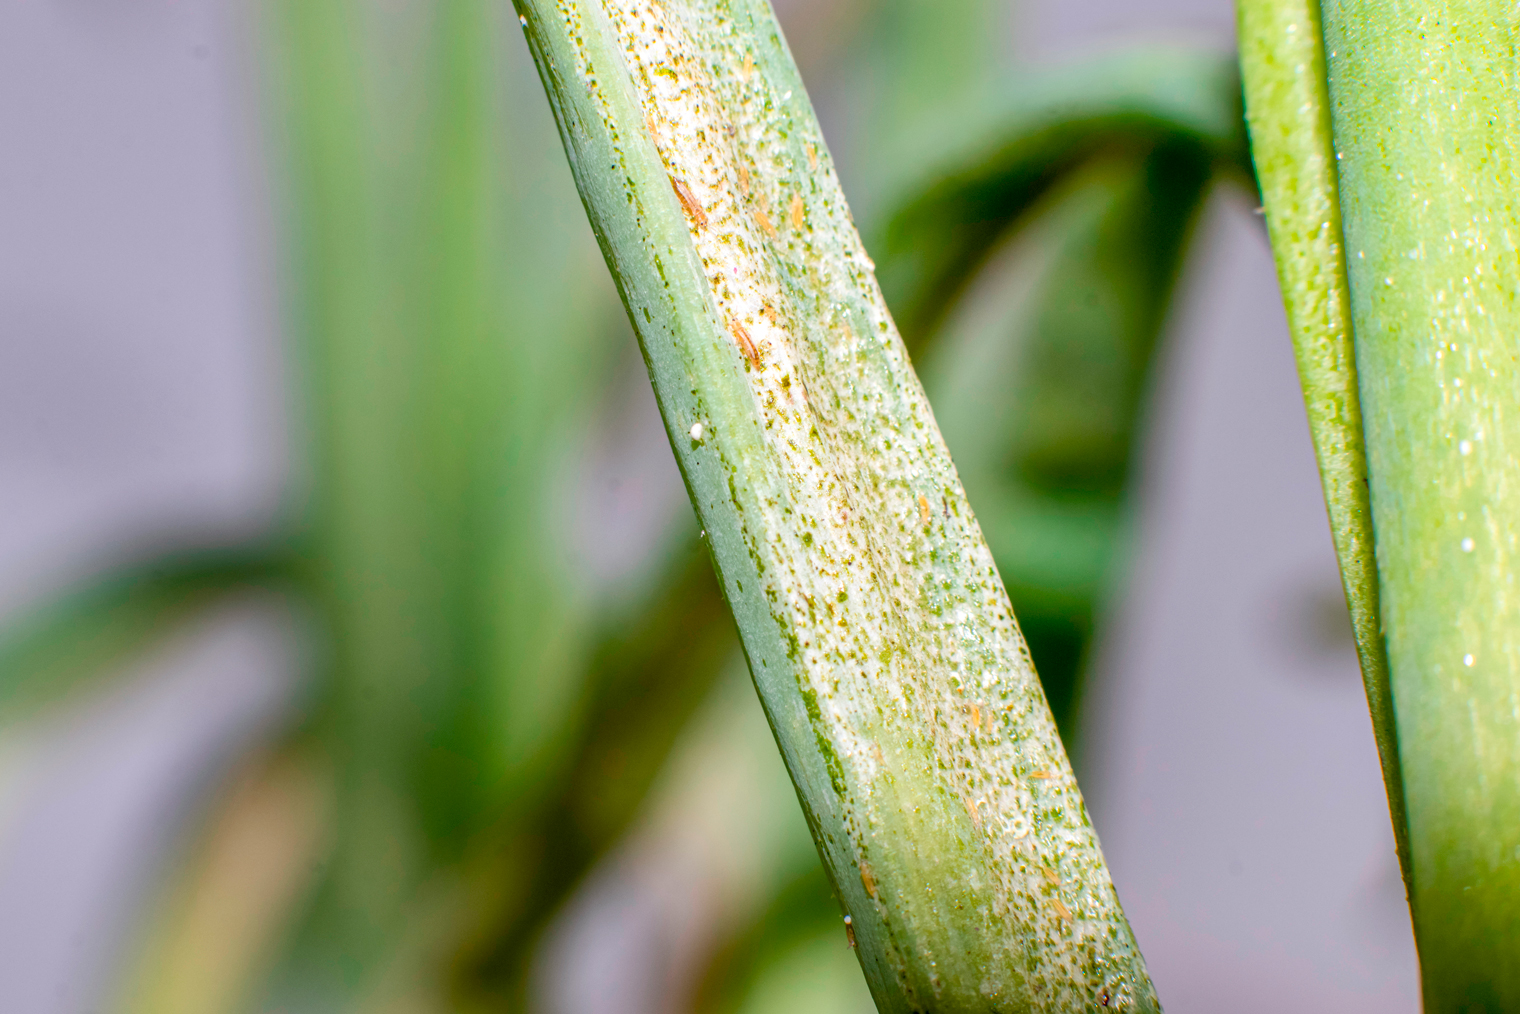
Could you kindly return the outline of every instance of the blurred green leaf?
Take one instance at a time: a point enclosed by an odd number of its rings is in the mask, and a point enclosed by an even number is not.
[[[500,812],[497,825],[475,842],[464,872],[476,903],[471,921],[456,951],[454,994],[476,1004],[521,1001],[532,945],[592,865],[618,841],[639,813],[650,786],[664,768],[668,754],[736,646],[736,638],[704,548],[691,546],[675,557],[669,575],[644,608],[603,632],[587,673],[588,703],[564,767],[543,776],[537,784],[532,805]]]
[[[373,46],[382,12],[339,0],[301,0],[272,8],[272,51],[280,64],[281,118],[289,124],[288,160],[292,213],[287,225],[298,364],[304,369],[311,422],[314,482],[307,545],[319,608],[331,631],[333,668],[319,712],[318,734],[335,761],[337,838],[311,919],[288,949],[293,967],[280,970],[275,1003],[310,993],[330,1003],[354,988],[390,937],[405,900],[423,876],[425,853],[414,805],[406,796],[407,753],[415,747],[420,710],[409,701],[440,648],[437,614],[416,608],[437,586],[422,550],[415,480],[401,464],[412,429],[410,381],[418,366],[406,340],[404,294],[387,259],[406,244],[396,238],[397,150],[406,153],[407,144],[382,145],[382,129],[415,130],[415,111],[392,100],[383,119],[368,91],[367,46]]]
[[[1320,10],[1318,0],[1244,0],[1237,4],[1242,67],[1254,159],[1306,407],[1388,798],[1400,867],[1408,890],[1411,876],[1408,824],[1387,655],[1381,620],[1366,447],[1352,333],[1350,287],[1347,274]]]
[[[11,624],[0,639],[0,723],[10,723],[93,684],[98,678],[120,672],[125,661],[225,596],[252,587],[289,588],[291,575],[286,559],[276,550],[251,547],[171,556],[95,580],[89,586],[36,609]]]
[[[337,764],[337,840],[315,907],[293,943],[281,990],[342,996],[363,989],[405,929],[405,914],[425,882],[464,856],[473,835],[508,819],[566,762],[586,705],[584,668],[591,649],[591,591],[570,556],[571,534],[553,496],[580,439],[596,380],[609,373],[612,330],[585,265],[587,238],[572,187],[556,172],[553,125],[535,106],[507,107],[504,11],[480,0],[385,8],[331,0],[285,5],[276,45],[287,73],[300,331],[320,447],[307,549],[319,601],[333,629],[335,674],[316,729]]]
[[[1174,49],[1152,49],[1111,55],[1016,79],[1002,90],[1003,99],[946,119],[938,136],[917,136],[914,146],[935,153],[927,172],[921,154],[903,157],[914,176],[899,188],[914,195],[901,201],[872,245],[881,283],[910,349],[930,335],[987,254],[1013,223],[1068,174],[1104,151],[1146,151],[1161,143],[1193,146],[1217,169],[1250,179],[1238,70],[1233,58],[1209,52]]]
[[[822,868],[816,868],[783,884],[757,919],[734,936],[714,958],[693,1008],[693,1014],[755,1014],[786,1011],[792,1014],[839,1014],[850,1009],[867,1012],[875,1009],[852,954],[849,933],[841,916],[839,903]]]
[[[946,122],[962,123],[969,110],[985,110],[1011,60],[1007,43],[1011,6],[1003,0],[957,0],[953,3],[925,3],[920,0],[844,0],[833,5],[857,16],[824,62],[802,63],[803,54],[820,46],[814,39],[789,39],[814,94],[822,93],[821,115],[855,216],[867,238],[901,192],[904,180],[919,181],[922,171],[938,162],[935,149],[917,143],[927,135],[942,137],[951,134],[964,141],[965,133],[946,130]],[[813,28],[793,8],[781,14],[788,31]]]

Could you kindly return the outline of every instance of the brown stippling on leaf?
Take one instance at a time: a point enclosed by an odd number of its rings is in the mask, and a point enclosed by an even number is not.
[[[756,208],[753,213],[755,220],[768,237],[775,238],[777,235],[777,231],[766,213],[762,209]]]
[[[860,875],[862,884],[870,897],[874,899],[878,898],[877,886],[869,866],[863,860],[860,864]]]
[[[802,228],[804,221],[804,205],[800,194],[793,194],[790,205],[790,217],[792,226],[798,229]]]
[[[706,228],[708,223],[706,215],[700,204],[686,183],[671,176],[670,181],[675,193],[687,214],[698,228]]]
[[[753,368],[758,370],[762,364],[762,348],[757,346],[743,325],[737,321],[730,319],[728,323],[729,329],[745,358]]]
[[[762,304],[761,311],[762,315],[774,326],[779,324],[777,310],[768,302]]]

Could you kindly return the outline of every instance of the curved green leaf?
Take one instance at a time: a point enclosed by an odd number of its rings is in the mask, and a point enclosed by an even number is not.
[[[1162,142],[1195,145],[1209,162],[1249,180],[1250,171],[1241,108],[1239,76],[1233,59],[1209,52],[1152,48],[1063,67],[1018,81],[1005,107],[954,121],[955,134],[914,141],[940,153],[937,169],[914,181],[915,197],[899,206],[874,247],[881,265],[881,281],[911,347],[932,331],[986,254],[1011,225],[1067,174],[1107,150],[1145,151]]]

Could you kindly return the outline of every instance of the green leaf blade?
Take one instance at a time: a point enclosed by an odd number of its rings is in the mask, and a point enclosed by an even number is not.
[[[1439,6],[1330,1],[1323,9],[1327,67],[1368,459],[1381,599],[1409,820],[1413,910],[1427,1012],[1520,1009],[1520,726],[1520,598],[1515,597],[1515,492],[1520,479],[1520,365],[1517,237],[1520,233],[1520,85],[1514,59],[1520,36],[1513,6],[1481,0]]]
[[[518,4],[591,219],[642,343],[673,446],[704,526],[764,704],[832,878],[850,916],[872,994],[883,1011],[1063,1010],[1109,1006],[1153,1011],[1157,1005],[997,574],[852,224],[802,85],[766,4],[753,2],[646,7],[523,0]]]
[[[1253,155],[1343,583],[1390,808],[1400,868],[1407,886],[1411,876],[1407,819],[1388,664],[1379,611],[1379,591],[1360,395],[1358,391],[1351,311],[1318,0],[1238,0],[1242,71]]]

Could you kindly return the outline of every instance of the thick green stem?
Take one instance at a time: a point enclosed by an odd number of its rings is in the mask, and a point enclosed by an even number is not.
[[[1408,890],[1410,874],[1407,822],[1386,650],[1379,618],[1377,573],[1361,411],[1352,338],[1351,299],[1346,270],[1318,0],[1238,0],[1240,55],[1252,149],[1293,344],[1387,792],[1400,867]]]
[[[1427,1011],[1520,1010],[1520,599],[1514,579],[1520,559],[1514,516],[1520,473],[1520,299],[1520,220],[1517,148],[1520,144],[1519,18],[1513,4],[1489,0],[1433,3],[1381,0],[1329,0],[1324,7],[1325,41],[1372,497],[1378,567],[1408,812],[1415,924]]]
[[[643,346],[670,435],[740,630],[755,681],[822,854],[845,906],[874,997],[882,1011],[1156,1010],[1157,1005],[1002,586],[861,246],[795,66],[764,0],[517,0],[593,226]]]

